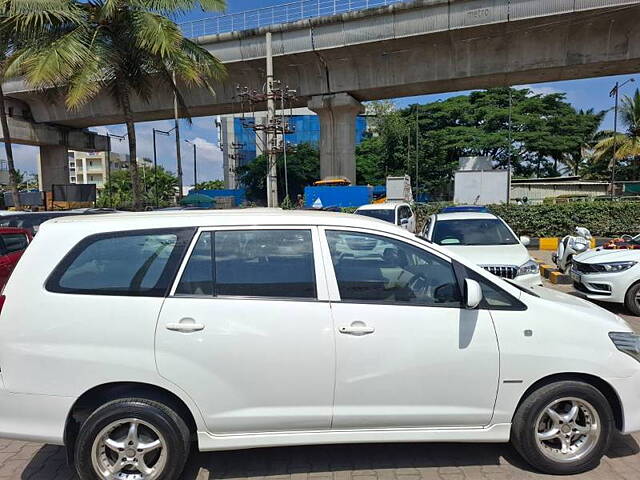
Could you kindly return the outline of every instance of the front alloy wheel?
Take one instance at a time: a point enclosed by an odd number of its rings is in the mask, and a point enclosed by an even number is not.
[[[597,444],[601,432],[599,426],[600,421],[597,411],[588,402],[575,398],[563,398],[552,402],[541,412],[535,424],[538,450],[552,461],[565,462],[571,462],[587,456]]]
[[[514,416],[512,424],[512,442],[515,448],[527,462],[542,472],[557,475],[577,474],[595,468],[608,447],[615,426],[613,412],[608,401],[600,391],[593,386],[584,382],[567,380],[555,382],[541,387],[523,399]]]

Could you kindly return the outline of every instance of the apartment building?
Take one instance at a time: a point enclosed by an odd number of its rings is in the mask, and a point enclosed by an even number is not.
[[[129,156],[125,154],[111,152],[110,157],[110,167],[107,160],[107,152],[91,152],[69,151],[68,161],[69,163],[69,182],[77,184],[95,184],[98,190],[104,188],[108,180],[110,173],[119,170],[127,170],[129,166]],[[139,167],[144,169],[152,167],[152,162],[148,159],[137,158],[137,162]]]

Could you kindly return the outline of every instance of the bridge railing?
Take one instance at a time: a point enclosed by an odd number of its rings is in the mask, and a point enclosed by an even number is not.
[[[394,4],[403,2],[408,0],[301,0],[237,13],[225,14],[179,24],[184,34],[190,38],[253,29],[281,23],[287,23],[310,18],[334,15],[347,12],[361,10]]]

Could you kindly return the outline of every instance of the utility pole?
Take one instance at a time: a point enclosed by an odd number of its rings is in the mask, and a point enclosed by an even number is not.
[[[508,172],[507,193],[507,204],[509,204],[511,199],[511,180],[512,158],[512,117],[513,99],[512,94],[513,90],[511,85],[509,85],[509,103],[508,126],[508,163],[507,168]]]
[[[176,133],[179,130],[175,127],[168,131],[164,131],[154,128],[153,129],[153,153],[154,175],[154,189],[155,205],[157,209],[159,206],[158,182],[157,167],[157,158],[156,137],[157,133],[168,137],[175,129]]]
[[[276,121],[276,110],[275,99],[273,93],[273,82],[274,78],[273,63],[272,38],[272,33],[267,31],[266,38],[266,59],[267,63],[266,70],[267,77],[266,82],[267,114],[267,123],[266,136],[268,152],[267,155],[268,162],[267,183],[267,203],[268,207],[278,207],[277,165],[277,153],[274,148],[277,143],[276,131],[273,127]]]
[[[612,161],[611,180],[611,198],[613,198],[615,194],[615,174],[616,164],[617,142],[617,127],[618,115],[619,93],[619,89],[628,83],[636,81],[634,78],[631,78],[621,84],[618,81],[610,92],[609,96],[615,98],[614,111],[614,124],[613,147]]]
[[[415,182],[416,190],[415,194],[417,199],[418,194],[419,190],[419,105],[416,105],[416,167]]]
[[[178,195],[180,201],[183,197],[183,174],[181,156],[181,152],[180,135],[178,113],[178,101],[177,94],[174,90],[174,127],[176,134],[176,154],[177,170],[178,186],[179,190]],[[174,88],[177,89],[176,78],[174,73],[173,78]]]

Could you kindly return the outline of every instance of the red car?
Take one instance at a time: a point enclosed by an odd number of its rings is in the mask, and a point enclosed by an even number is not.
[[[4,227],[0,227],[0,289],[4,286],[17,263],[24,251],[32,240],[32,236],[29,230],[20,228]]]

